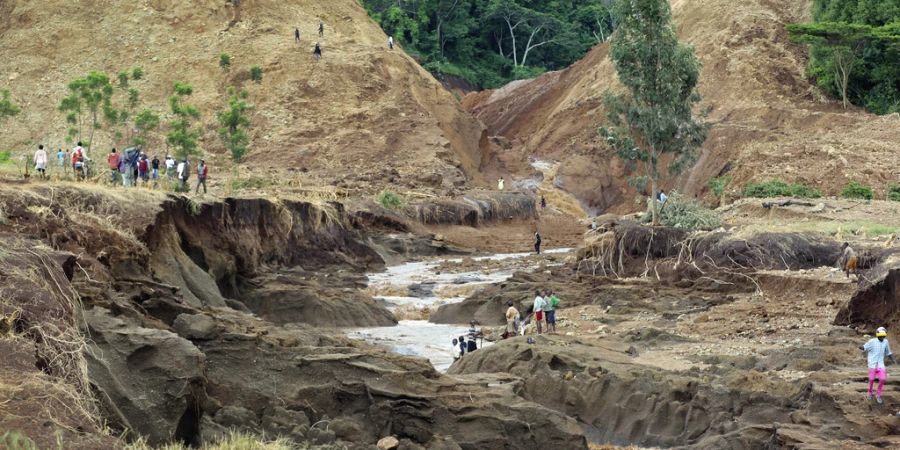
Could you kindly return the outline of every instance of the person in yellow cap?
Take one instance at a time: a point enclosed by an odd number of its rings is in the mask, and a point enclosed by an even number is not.
[[[883,404],[882,394],[884,385],[887,377],[885,365],[885,357],[889,357],[892,362],[896,364],[895,360],[890,349],[889,343],[886,337],[887,335],[885,327],[879,327],[876,332],[876,337],[869,340],[860,348],[863,352],[867,354],[868,365],[869,385],[868,391],[866,399],[871,401],[873,394],[874,379],[880,379],[875,398],[879,404]]]

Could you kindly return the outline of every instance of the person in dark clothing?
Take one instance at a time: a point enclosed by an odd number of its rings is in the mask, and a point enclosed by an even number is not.
[[[321,59],[322,53],[322,51],[319,42],[316,42],[315,47],[313,53],[315,61],[317,62]]]
[[[546,208],[547,204],[544,195],[541,196],[540,205],[542,210]]]
[[[459,355],[460,357],[464,356],[465,353],[467,349],[467,346],[465,342],[464,336],[459,336],[458,340],[459,350],[460,350]]]
[[[295,42],[300,42],[301,35],[300,32],[299,28],[295,28],[295,32],[294,34],[295,38]]]
[[[199,193],[200,186],[202,185],[205,193],[207,193],[207,188],[206,181],[208,173],[208,167],[205,163],[205,160],[201,159],[199,164],[197,167],[198,183],[195,190],[195,193]]]
[[[536,254],[540,255],[540,248],[542,240],[540,235],[539,232],[535,232],[535,240],[534,247]]]
[[[319,25],[318,31],[319,35],[320,38],[324,37],[324,24],[322,20],[320,20]]]
[[[156,155],[154,155],[151,164],[151,178],[155,186],[158,182],[160,161]]]

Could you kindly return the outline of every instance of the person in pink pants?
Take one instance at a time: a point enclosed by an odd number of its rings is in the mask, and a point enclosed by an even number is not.
[[[885,327],[879,327],[876,332],[876,337],[869,340],[860,348],[863,352],[867,354],[868,365],[869,385],[868,391],[866,399],[870,401],[873,396],[874,379],[879,379],[879,384],[875,396],[877,403],[883,404],[882,394],[884,385],[887,377],[885,363],[885,357],[889,357],[892,362],[896,364],[895,360],[890,349],[889,343],[886,337],[887,335]]]

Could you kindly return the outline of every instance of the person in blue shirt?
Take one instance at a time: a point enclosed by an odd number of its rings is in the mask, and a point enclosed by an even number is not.
[[[866,399],[870,401],[873,395],[874,380],[878,378],[879,382],[875,398],[879,404],[883,404],[882,394],[884,385],[887,377],[885,365],[885,357],[889,357],[892,362],[896,364],[895,360],[890,349],[889,343],[886,337],[887,335],[885,327],[879,327],[876,332],[876,337],[871,339],[859,348],[867,354],[869,386]]]

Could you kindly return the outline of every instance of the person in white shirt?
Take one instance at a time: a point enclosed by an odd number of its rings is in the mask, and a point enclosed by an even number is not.
[[[394,46],[394,41],[392,36],[390,36],[388,40],[388,46],[390,50],[393,50]]]
[[[503,177],[501,177],[498,181],[498,190],[502,191],[504,188],[505,181]]]
[[[884,385],[887,377],[884,359],[888,356],[895,365],[896,361],[891,352],[888,340],[886,338],[887,335],[885,327],[879,327],[876,332],[876,337],[869,340],[860,348],[863,352],[867,354],[869,386],[866,399],[871,401],[873,393],[874,380],[879,378],[879,383],[876,395],[876,399],[879,404],[883,403],[882,394]]]
[[[46,168],[48,161],[48,157],[43,145],[39,145],[38,150],[35,152],[34,157],[35,168],[39,175],[42,179],[46,178]]]
[[[175,160],[170,155],[166,155],[165,160],[165,167],[167,177],[171,183],[175,180],[176,164]]]
[[[176,171],[177,173],[178,178],[182,183],[182,189],[184,186],[184,174],[186,167],[186,160],[185,160],[178,163]]]
[[[534,319],[536,324],[537,333],[542,335],[542,323],[544,319],[544,310],[546,306],[546,300],[542,296],[541,290],[537,290],[536,295],[533,306],[534,315]]]

